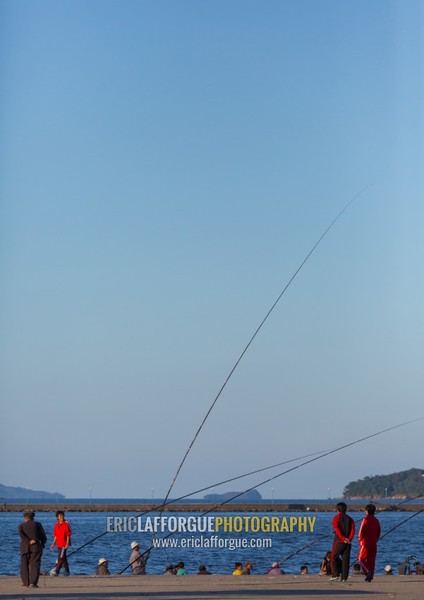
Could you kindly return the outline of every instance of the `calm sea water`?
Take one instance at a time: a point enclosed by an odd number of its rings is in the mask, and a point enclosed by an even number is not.
[[[238,516],[277,516],[281,519],[293,517],[316,517],[314,532],[251,533],[220,533],[218,538],[246,539],[248,544],[254,538],[257,544],[263,544],[263,539],[270,539],[273,546],[264,548],[201,548],[197,547],[159,548],[152,549],[147,570],[151,574],[163,573],[166,562],[176,563],[181,560],[185,562],[188,573],[196,573],[199,563],[205,564],[212,573],[227,574],[232,572],[235,561],[253,560],[255,574],[265,573],[273,561],[280,561],[296,551],[301,550],[282,565],[287,573],[298,574],[302,564],[308,565],[311,573],[317,573],[322,557],[331,547],[333,537],[331,523],[334,513],[305,513],[242,513]],[[131,517],[131,513],[82,513],[69,511],[66,516],[72,527],[72,552],[89,542],[86,546],[68,557],[72,574],[94,574],[99,558],[104,557],[109,560],[109,568],[112,574],[119,572],[128,565],[131,550],[130,543],[134,540],[139,541],[141,552],[149,546],[151,533],[107,532],[107,517]],[[413,513],[386,513],[379,514],[383,534],[399,524],[396,529],[380,542],[376,570],[382,573],[385,565],[390,563],[395,568],[411,554],[424,563],[424,512],[401,525]],[[0,575],[19,575],[19,540],[17,529],[22,519],[22,513],[0,513]],[[49,571],[56,559],[56,550],[49,550],[55,518],[53,513],[39,513],[37,517],[46,530],[48,541],[43,557],[42,570]],[[185,539],[200,540],[201,532],[174,534],[170,539],[178,540]],[[198,513],[169,513],[164,516],[198,516]],[[351,513],[358,526],[362,517],[361,513]],[[352,554],[352,562],[357,550],[357,542],[355,537]],[[235,517],[237,513],[225,513],[225,516]],[[204,538],[208,538],[213,534],[203,533]],[[221,512],[210,516],[224,516]],[[300,549],[310,544],[309,548]]]

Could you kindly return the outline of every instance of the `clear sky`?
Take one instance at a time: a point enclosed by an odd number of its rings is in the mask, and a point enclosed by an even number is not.
[[[73,496],[114,497],[163,497],[194,433],[243,347],[308,251],[343,204],[371,184],[342,217],[301,272],[249,350],[206,423],[175,485],[178,495],[238,474],[308,453],[333,448],[423,414],[424,266],[424,152],[424,4],[420,1],[261,1],[1,0],[0,5],[1,132],[0,141],[1,176],[0,265],[1,371],[0,482]],[[259,489],[264,497],[337,497],[349,480],[422,466],[422,421],[327,457]],[[220,488],[216,492],[249,487],[262,477]]]

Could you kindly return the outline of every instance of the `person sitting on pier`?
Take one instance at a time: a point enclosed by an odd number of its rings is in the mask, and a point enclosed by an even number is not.
[[[245,566],[241,573],[243,575],[250,575],[253,568],[253,562],[248,561],[248,562],[245,563]]]
[[[236,562],[235,565],[235,569],[232,574],[237,576],[242,574],[242,563],[240,562]]]
[[[134,575],[146,575],[146,564],[149,557],[150,552],[149,550],[142,556],[139,550],[139,544],[134,541],[131,544],[132,552],[130,558],[130,564]]]
[[[277,562],[273,562],[271,568],[267,571],[266,575],[274,576],[279,575],[283,575],[284,573],[279,566],[279,563]]]
[[[199,568],[197,575],[211,575],[211,574],[207,569],[205,565],[201,564],[200,563]]]
[[[331,550],[326,553],[326,554],[323,559],[320,566],[319,576],[322,576],[331,575]]]
[[[167,562],[164,575],[172,575],[174,576],[175,574],[173,565]]]
[[[110,572],[108,568],[108,563],[107,559],[103,558],[100,558],[98,562],[98,566],[96,572],[96,576],[109,576]]]
[[[181,561],[176,565],[175,570],[175,574],[178,576],[187,575],[187,572],[185,568],[185,563],[182,561]]]
[[[307,575],[309,573],[308,568],[306,565],[302,565],[301,568],[301,575]]]

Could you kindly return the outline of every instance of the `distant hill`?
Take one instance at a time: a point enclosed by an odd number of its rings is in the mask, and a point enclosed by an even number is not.
[[[30,501],[39,500],[50,500],[55,501],[58,499],[63,499],[66,497],[59,493],[52,493],[43,491],[33,490],[27,488],[7,486],[0,484],[0,501],[9,500],[11,499],[16,500],[21,500],[26,502],[28,498]]]
[[[398,498],[413,497],[421,494],[424,495],[424,470],[415,468],[387,475],[368,476],[359,480],[350,482],[344,489],[343,494],[344,498],[348,499],[359,498],[380,499],[385,497],[394,498]]]
[[[260,501],[262,498],[261,494],[256,490],[252,490],[247,492],[246,492],[234,499],[234,503],[243,503],[252,502],[252,503]],[[221,494],[208,494],[203,497],[205,501],[214,503],[227,501],[235,496],[241,492],[233,491],[235,492],[228,492]]]

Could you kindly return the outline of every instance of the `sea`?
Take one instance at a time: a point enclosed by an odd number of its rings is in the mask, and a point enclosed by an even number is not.
[[[331,522],[335,512],[276,512],[210,513],[204,517],[198,512],[175,512],[140,514],[124,512],[75,512],[68,510],[66,517],[72,528],[72,545],[68,552],[71,575],[94,575],[100,558],[108,559],[110,574],[132,575],[129,563],[132,541],[139,542],[141,553],[151,547],[147,567],[147,574],[163,574],[167,563],[175,564],[183,560],[188,574],[196,574],[199,564],[205,564],[212,574],[231,574],[236,562],[254,561],[253,574],[265,574],[273,562],[281,562],[281,566],[287,574],[299,574],[301,565],[307,565],[310,573],[318,573],[321,560],[332,545],[333,537]],[[424,513],[398,512],[386,512],[378,513],[382,529],[382,539],[379,544],[375,573],[384,573],[384,567],[389,563],[397,575],[399,565],[424,562]],[[19,575],[20,564],[18,527],[22,520],[22,512],[0,512],[0,575]],[[50,549],[55,521],[54,513],[39,512],[35,518],[43,524],[48,538],[42,561],[42,571],[48,574],[55,565],[57,550]],[[139,504],[152,502],[151,500],[91,499],[92,504],[104,503]],[[316,504],[329,501],[297,499],[293,500],[275,500],[275,503]],[[363,514],[359,512],[351,512],[358,531]],[[351,562],[355,563],[358,548],[356,536],[352,548]],[[88,503],[87,499],[66,499],[66,503]],[[154,522],[160,516],[166,520]]]

